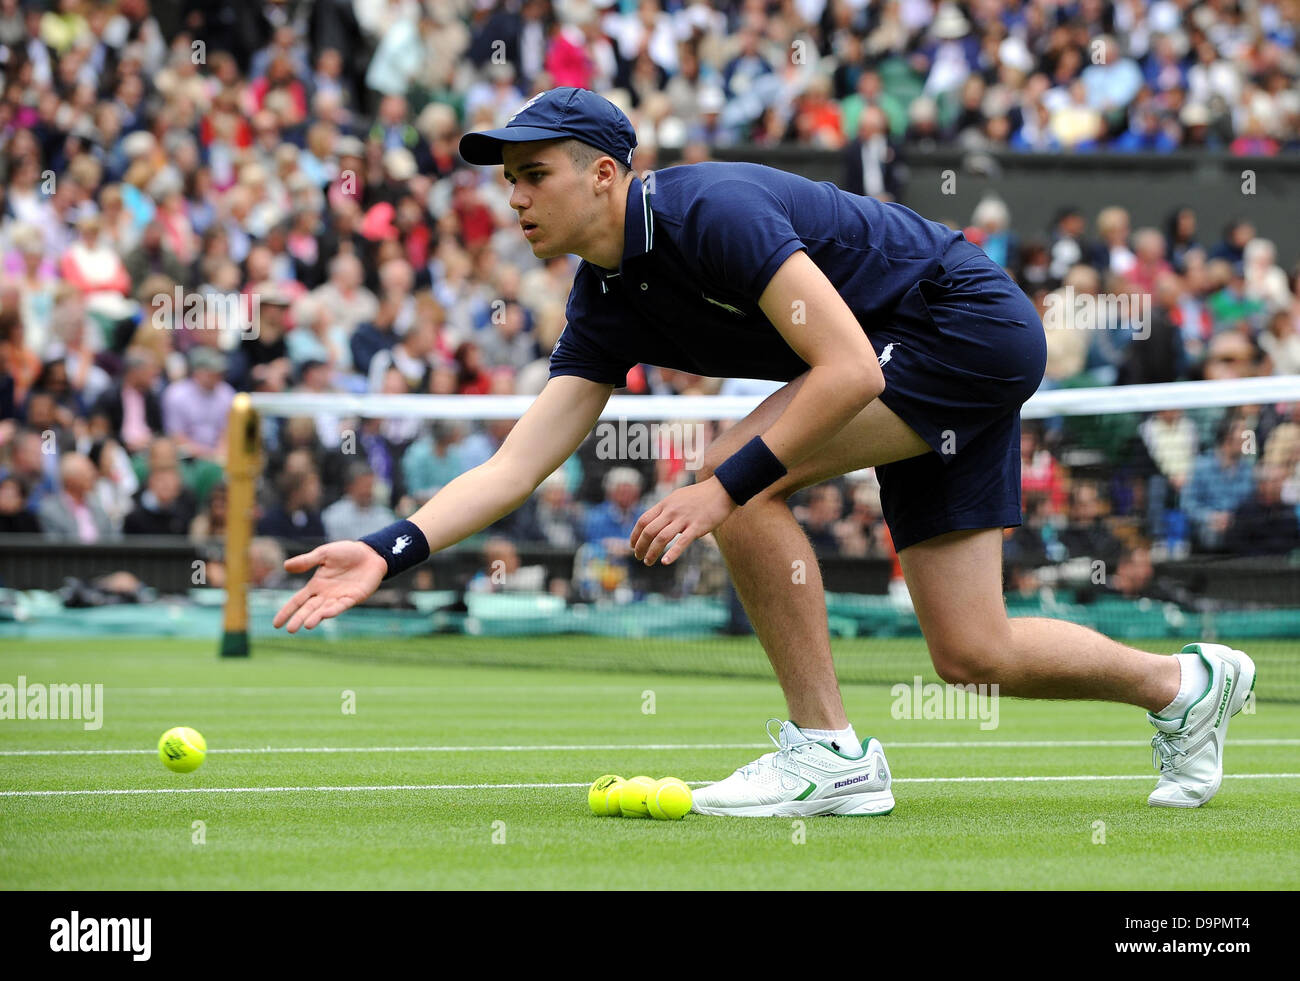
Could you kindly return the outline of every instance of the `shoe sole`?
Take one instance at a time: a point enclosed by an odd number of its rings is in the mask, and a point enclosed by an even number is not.
[[[1257,676],[1257,671],[1253,660],[1242,651],[1223,647],[1225,653],[1219,655],[1237,668],[1234,680],[1234,690],[1229,703],[1229,709],[1221,723],[1221,734],[1219,742],[1219,750],[1221,755],[1226,742],[1227,730],[1230,719],[1240,712],[1254,689]],[[1210,801],[1219,791],[1222,781],[1222,766],[1218,778],[1204,797],[1195,801],[1172,801],[1148,797],[1148,805],[1159,807],[1196,808]]]
[[[891,791],[887,789],[882,791],[841,797],[799,801],[787,801],[770,804],[733,807],[712,807],[696,805],[693,809],[696,813],[715,816],[750,817],[803,817],[826,816],[868,817],[887,815],[895,808],[895,801]]]

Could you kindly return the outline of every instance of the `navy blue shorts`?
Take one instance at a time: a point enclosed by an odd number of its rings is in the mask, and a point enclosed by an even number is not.
[[[1038,388],[1046,365],[1045,329],[1032,303],[1008,275],[979,248],[961,239],[945,255],[936,278],[919,280],[903,298],[884,325],[867,331],[882,365],[886,386],[880,400],[924,439],[934,452],[875,468],[881,485],[882,511],[898,550],[949,531],[1014,526],[1021,524],[1020,407]]]

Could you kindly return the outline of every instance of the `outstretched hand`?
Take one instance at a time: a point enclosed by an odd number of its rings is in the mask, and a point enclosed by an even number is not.
[[[357,541],[340,541],[319,546],[310,552],[289,558],[284,563],[285,570],[291,573],[302,573],[319,566],[310,581],[282,606],[272,621],[276,629],[288,623],[288,633],[295,633],[301,626],[311,630],[324,619],[336,616],[372,595],[387,574],[387,565],[383,558],[367,545]]]
[[[663,564],[670,564],[693,542],[714,530],[728,518],[737,507],[716,477],[703,482],[680,488],[645,512],[638,520],[630,536],[630,542],[637,559],[651,566],[662,557]]]

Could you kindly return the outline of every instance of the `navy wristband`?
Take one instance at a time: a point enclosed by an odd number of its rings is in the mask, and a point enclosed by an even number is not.
[[[430,552],[425,536],[418,526],[408,520],[401,520],[359,539],[386,560],[388,569],[385,580],[419,564],[429,557]]]
[[[743,505],[754,496],[787,474],[786,468],[767,446],[760,436],[756,436],[714,470],[714,474],[737,506]]]

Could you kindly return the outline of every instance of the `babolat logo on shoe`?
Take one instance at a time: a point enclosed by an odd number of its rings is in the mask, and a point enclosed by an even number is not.
[[[1225,685],[1215,724],[1216,729],[1221,722],[1229,701],[1232,688],[1232,678],[1225,678]]]
[[[848,786],[854,785],[871,779],[871,774],[863,774],[863,775],[837,782],[834,784],[832,789],[839,789]]]

